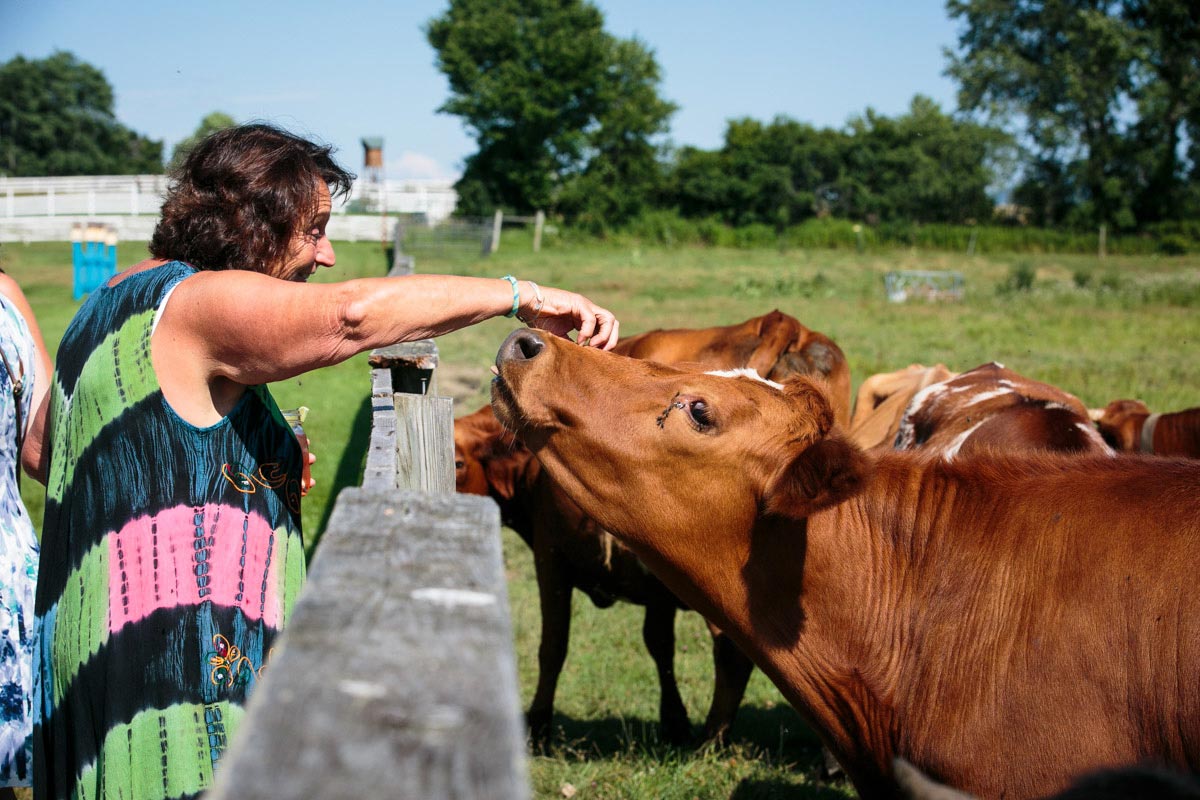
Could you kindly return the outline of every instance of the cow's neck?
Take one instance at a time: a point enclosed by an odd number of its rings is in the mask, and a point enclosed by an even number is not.
[[[682,600],[727,632],[777,686],[792,704],[821,735],[864,797],[887,795],[894,786],[889,779],[894,726],[891,709],[880,703],[862,674],[874,670],[861,659],[873,634],[867,609],[887,605],[886,591],[872,575],[886,571],[865,568],[879,551],[864,539],[839,543],[835,534],[841,509],[804,521],[777,519],[758,521],[749,537],[730,537],[727,530],[700,537],[700,541],[723,543],[723,551],[692,547],[665,554],[632,546],[642,559]],[[845,513],[857,513],[847,504]]]
[[[900,721],[928,710],[899,706],[910,696],[899,672],[914,642],[910,624],[932,600],[927,591],[932,582],[913,566],[945,559],[924,557],[929,548],[953,552],[953,542],[917,513],[919,493],[932,491],[920,472],[900,464],[884,471],[860,496],[801,521],[760,517],[747,538],[714,532],[710,540],[725,542],[725,552],[704,552],[695,548],[661,557],[649,552],[642,557],[682,599],[730,634],[825,739],[863,796],[889,795],[895,788],[889,776],[891,759],[913,743],[900,743]]]

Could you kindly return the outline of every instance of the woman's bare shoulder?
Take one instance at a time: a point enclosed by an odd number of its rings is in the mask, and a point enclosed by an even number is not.
[[[114,275],[106,284],[109,288],[115,286],[127,278],[138,273],[160,266],[168,262],[164,259],[154,258],[150,258],[136,264]]]

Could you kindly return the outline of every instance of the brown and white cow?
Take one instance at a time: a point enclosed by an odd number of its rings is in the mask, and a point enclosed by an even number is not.
[[[825,396],[806,379],[792,379],[782,391],[746,378],[722,378],[589,350],[531,331],[517,331],[499,348],[492,406],[582,509],[629,546],[679,597],[731,635],[823,737],[863,798],[898,797],[892,762],[902,757],[933,779],[983,797],[1031,798],[1062,790],[1076,777],[1099,767],[1155,762],[1195,772],[1200,766],[1200,634],[1200,463],[1182,459],[1034,454],[967,456],[949,460],[918,452],[864,452],[844,439]]]
[[[1087,407],[1075,396],[1054,386],[1033,380],[992,362],[926,386],[913,395],[898,426],[894,449],[922,449],[939,452],[943,457],[952,458],[992,450],[1012,452],[1048,451],[1079,454],[1094,453],[1112,454],[1090,419]]]
[[[1101,411],[1091,413],[1102,437],[1118,451],[1200,458],[1200,407],[1167,413],[1152,413],[1142,401],[1125,399],[1111,402]]]
[[[549,733],[557,684],[568,651],[572,589],[579,588],[600,608],[610,607],[617,599],[644,606],[643,641],[655,662],[660,684],[660,720],[665,739],[680,743],[690,738],[690,723],[674,677],[675,612],[686,607],[623,545],[594,523],[541,470],[526,448],[496,421],[489,406],[455,421],[456,482],[458,491],[492,496],[500,507],[503,520],[533,549],[541,612],[537,687],[526,718],[535,743],[542,744]],[[798,373],[820,378],[833,392],[832,403],[848,416],[850,378],[845,355],[828,337],[805,327],[794,318],[777,310],[736,325],[696,329],[655,330],[621,340],[614,351],[640,358],[666,362],[686,362],[710,369],[748,368],[779,378]],[[731,728],[754,665],[720,631],[709,626],[713,636],[714,690],[704,729],[705,741],[723,740]]]
[[[957,375],[940,363],[930,367],[919,364],[913,364],[903,369],[888,373],[877,373],[866,378],[859,388],[849,429],[849,436],[852,441],[865,449],[876,447],[892,448],[906,409],[915,394],[931,384],[947,380]]]

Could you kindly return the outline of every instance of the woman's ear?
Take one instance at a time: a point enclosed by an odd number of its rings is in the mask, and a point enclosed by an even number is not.
[[[813,443],[793,457],[769,482],[763,498],[764,513],[799,519],[804,518],[821,509],[840,503],[857,493],[866,483],[873,469],[873,463],[859,448],[848,441],[839,433],[834,433]]]

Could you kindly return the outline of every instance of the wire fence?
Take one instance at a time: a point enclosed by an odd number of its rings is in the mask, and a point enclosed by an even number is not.
[[[432,224],[421,215],[401,216],[398,222],[399,230],[397,237],[402,252],[415,256],[432,256],[440,258],[466,257],[473,258],[490,253],[493,230],[492,219],[460,217],[451,217]]]

